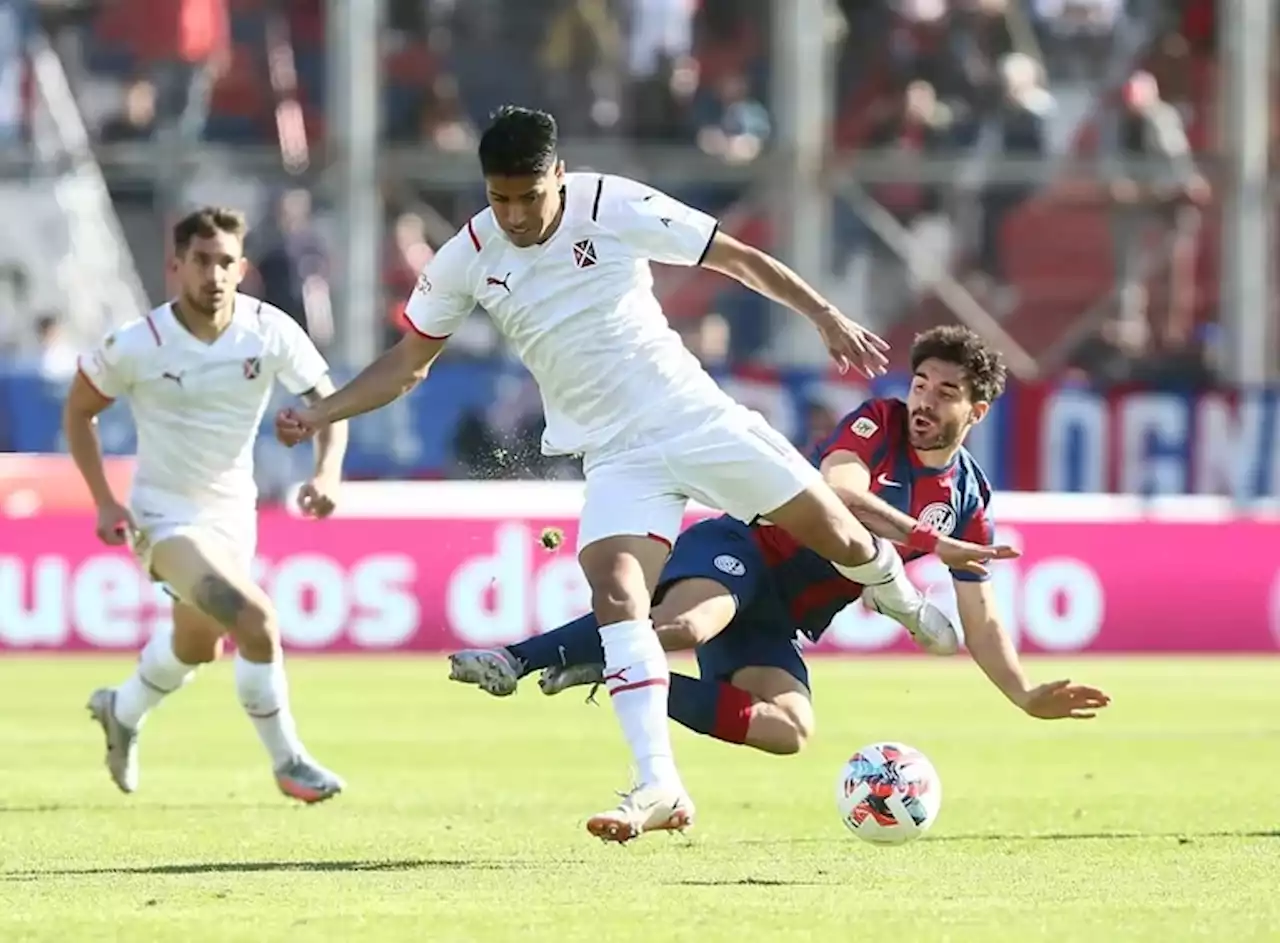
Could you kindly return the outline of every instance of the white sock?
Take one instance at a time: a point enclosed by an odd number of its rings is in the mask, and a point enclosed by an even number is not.
[[[180,662],[172,650],[173,632],[171,626],[154,633],[141,652],[134,673],[116,689],[114,713],[117,720],[126,727],[136,730],[142,726],[149,712],[167,696],[185,685],[194,675],[196,667]]]
[[[666,657],[650,620],[613,623],[599,629],[605,656],[604,684],[636,763],[640,785],[680,785],[674,760],[667,713],[669,670]]]
[[[882,592],[887,591],[901,603],[908,604],[920,598],[921,594],[907,577],[902,559],[891,542],[873,536],[877,552],[871,561],[851,567],[833,564],[836,570],[849,579],[864,586],[879,586]]]
[[[287,682],[282,661],[278,660],[268,663],[249,662],[237,653],[235,660],[235,678],[238,695],[272,761],[274,768],[278,768],[298,757],[307,755],[300,741],[289,703]]]

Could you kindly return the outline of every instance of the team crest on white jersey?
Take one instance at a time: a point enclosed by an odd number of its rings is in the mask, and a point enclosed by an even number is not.
[[[918,520],[936,534],[947,536],[954,531],[957,521],[956,512],[952,505],[942,502],[935,502],[926,506],[920,514]]]
[[[245,379],[250,380],[256,379],[261,373],[261,359],[256,357],[246,358],[243,364],[243,371]]]
[[[419,276],[416,283],[416,290],[422,294],[429,294],[432,290],[432,282],[424,270]]]
[[[851,432],[855,435],[861,438],[867,439],[873,436],[878,430],[878,426],[871,418],[863,416],[855,420],[851,425]]]
[[[746,566],[740,559],[732,555],[726,554],[721,554],[714,558],[713,565],[719,570],[731,576],[740,577],[746,575]]]
[[[573,243],[573,252],[575,265],[580,268],[584,268],[593,266],[597,264],[597,256],[594,242],[590,239],[583,239]]]

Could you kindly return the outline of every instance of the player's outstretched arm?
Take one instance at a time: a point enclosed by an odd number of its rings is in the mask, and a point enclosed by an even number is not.
[[[829,453],[823,460],[821,469],[829,486],[863,524],[876,535],[927,553],[934,553],[952,570],[964,570],[979,576],[988,575],[984,564],[992,560],[1016,558],[1020,554],[1011,547],[1000,545],[987,546],[932,533],[913,517],[899,511],[871,492],[871,472],[860,456],[850,451],[839,450]]]
[[[778,259],[721,231],[716,231],[700,264],[732,278],[761,295],[787,307],[809,319],[819,331],[832,357],[842,372],[852,367],[870,378],[882,375],[887,371],[887,343],[876,335],[847,318],[801,277]]]
[[[1010,701],[1031,716],[1043,719],[1089,719],[1111,702],[1109,696],[1097,688],[1075,684],[1065,679],[1034,687],[1028,682],[1013,644],[1000,621],[992,583],[955,580],[954,585],[958,610],[968,651],[983,672]]]
[[[276,435],[284,444],[292,446],[310,437],[321,428],[381,408],[409,392],[423,379],[443,348],[446,339],[430,338],[410,332],[345,386],[302,410],[284,410],[276,416]]]
[[[475,300],[467,286],[468,273],[475,260],[477,243],[473,248],[470,224],[444,245],[423,271],[405,307],[405,317],[411,329],[397,343],[341,389],[299,412],[287,410],[277,415],[276,436],[285,444],[291,446],[311,435],[320,427],[381,408],[409,392],[424,378],[452,333],[475,308]]]

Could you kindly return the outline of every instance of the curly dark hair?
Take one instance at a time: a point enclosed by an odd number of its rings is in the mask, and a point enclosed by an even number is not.
[[[1000,353],[989,346],[973,331],[962,326],[949,325],[936,327],[918,334],[914,339],[910,353],[910,361],[913,374],[925,360],[935,359],[958,366],[962,369],[968,382],[971,399],[975,401],[993,402],[1004,391],[1007,372]]]
[[[556,161],[558,140],[558,127],[555,118],[547,112],[507,104],[492,114],[490,124],[480,139],[478,151],[482,172],[485,176],[539,176],[549,171]]]

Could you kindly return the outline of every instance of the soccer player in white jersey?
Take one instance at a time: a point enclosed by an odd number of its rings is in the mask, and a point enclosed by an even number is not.
[[[783,527],[873,594],[877,607],[903,621],[926,646],[955,650],[955,629],[905,578],[901,560],[889,543],[875,540],[786,439],[723,392],[672,332],[654,295],[650,262],[712,268],[812,319],[837,363],[876,375],[887,365],[884,342],[849,321],[785,265],[719,231],[716,220],[640,183],[612,175],[567,173],[558,157],[555,119],[542,112],[508,106],[497,113],[478,146],[490,207],[472,218],[426,267],[408,304],[407,317],[415,330],[337,393],[306,409],[281,411],[276,434],[287,444],[297,443],[329,423],[385,406],[423,380],[446,341],[478,304],[486,309],[536,380],[546,409],[544,452],[583,455],[587,492],[578,535],[579,559],[591,589],[606,661],[605,682],[638,768],[639,783],[617,807],[589,818],[588,831],[604,840],[627,841],[645,831],[684,828],[694,810],[676,769],[666,717],[669,668],[649,618],[650,594],[680,527],[688,498],[697,499],[749,522],[759,517]]]
[[[275,380],[308,401],[333,392],[327,364],[303,329],[284,312],[236,290],[244,274],[245,218],[235,211],[207,207],[181,219],[172,232],[179,292],[174,300],[115,331],[81,362],[63,413],[68,447],[98,507],[97,536],[109,545],[131,544],[145,570],[174,596],[172,629],[157,632],[145,645],[134,673],[119,686],[94,691],[87,707],[105,733],[109,775],[124,793],[133,793],[138,787],[137,741],[146,716],[161,700],[191,680],[200,665],[217,659],[226,633],[236,641],[235,680],[240,701],[270,756],[278,788],[303,803],[321,801],[341,792],[343,780],[312,759],[300,740],[291,711],[276,618],[271,602],[250,576],[256,545],[256,498],[252,450]],[[120,396],[129,400],[138,435],[136,473],[127,507],[106,482],[94,418]],[[315,475],[300,491],[301,508],[312,517],[327,517],[333,510],[347,438],[345,424],[336,424],[317,437]]]

